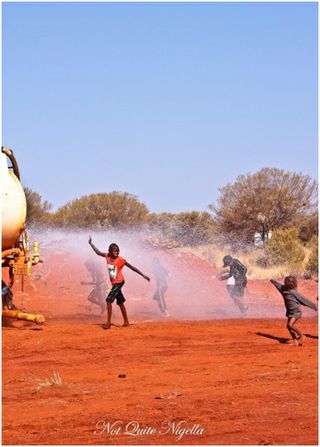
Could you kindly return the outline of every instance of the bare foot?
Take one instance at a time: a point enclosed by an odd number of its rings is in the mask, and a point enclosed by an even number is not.
[[[131,324],[128,322],[124,322],[122,326],[123,327],[127,327]]]
[[[108,322],[102,325],[103,330],[104,329],[110,329],[111,325],[111,323],[108,323]]]
[[[285,343],[287,344],[295,346],[299,346],[297,345],[299,344],[297,339],[291,339],[293,340],[289,340]]]

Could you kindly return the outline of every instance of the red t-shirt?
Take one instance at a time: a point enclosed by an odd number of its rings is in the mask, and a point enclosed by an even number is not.
[[[124,277],[122,273],[122,268],[124,267],[125,263],[125,259],[119,256],[115,259],[112,259],[107,253],[106,256],[106,260],[110,278],[111,283],[114,284],[119,283],[124,281]]]

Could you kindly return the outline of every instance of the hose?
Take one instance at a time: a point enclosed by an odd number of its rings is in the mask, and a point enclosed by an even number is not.
[[[12,164],[13,171],[17,178],[20,180],[20,175],[18,165],[16,160],[14,156],[12,151],[10,149],[3,146],[2,147],[2,152],[6,154],[10,160]]]

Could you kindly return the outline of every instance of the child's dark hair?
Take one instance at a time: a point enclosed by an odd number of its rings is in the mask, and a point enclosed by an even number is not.
[[[297,281],[295,277],[291,276],[286,276],[284,280],[284,286],[286,290],[290,290],[298,288],[297,287]]]
[[[113,249],[117,249],[120,250],[119,246],[115,243],[114,243],[110,244],[110,245],[108,249],[108,252],[111,253]]]

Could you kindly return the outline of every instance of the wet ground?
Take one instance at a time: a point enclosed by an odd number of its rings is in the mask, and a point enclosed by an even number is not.
[[[318,402],[317,392],[318,338],[316,313],[306,308],[300,326],[307,336],[303,346],[293,346],[286,343],[288,339],[282,299],[267,281],[250,281],[245,299],[249,306],[248,315],[244,318],[225,292],[225,284],[217,281],[212,267],[195,257],[184,255],[172,259],[166,254],[162,262],[179,264],[182,278],[171,277],[167,297],[168,307],[171,317],[162,317],[152,295],[152,285],[128,272],[125,292],[129,316],[134,325],[122,329],[119,309],[114,306],[114,326],[106,332],[100,325],[106,320],[97,306],[89,305],[86,299],[91,287],[80,286],[80,280],[89,280],[82,263],[64,254],[54,253],[47,264],[38,269],[38,276],[25,282],[23,293],[19,282],[15,285],[16,305],[46,315],[46,324],[39,326],[24,322],[10,322],[2,331],[3,355],[3,412],[3,445],[39,445],[62,444],[72,445],[119,444],[306,445],[318,444],[317,426]],[[303,281],[300,289],[315,302],[316,284],[312,281]],[[186,282],[184,291],[180,281]]]

